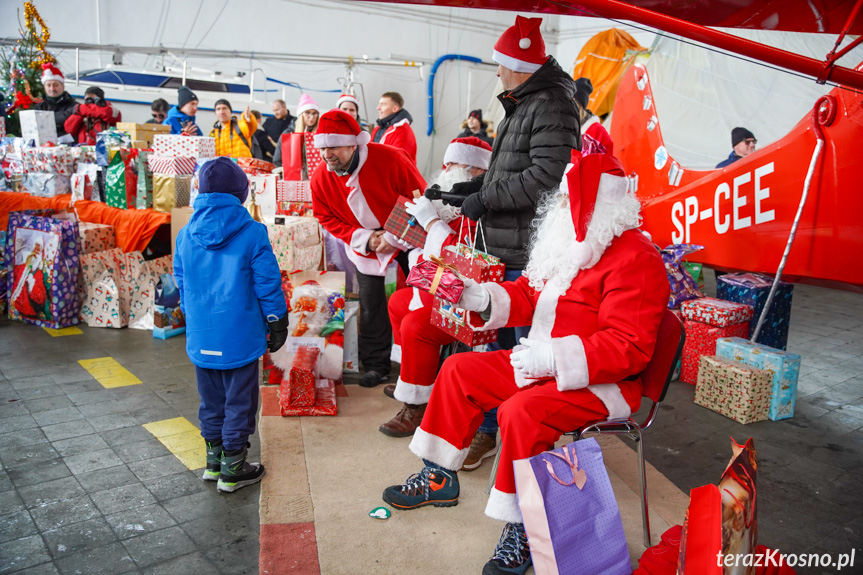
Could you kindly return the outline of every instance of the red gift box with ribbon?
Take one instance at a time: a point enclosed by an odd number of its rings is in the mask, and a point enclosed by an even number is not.
[[[417,264],[411,269],[406,281],[407,285],[420,289],[451,303],[457,303],[460,298],[465,286],[462,277],[453,267],[446,264],[441,260],[433,256],[430,260],[426,260]]]

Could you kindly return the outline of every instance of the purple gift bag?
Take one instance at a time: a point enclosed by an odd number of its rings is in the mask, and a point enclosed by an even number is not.
[[[595,438],[587,438],[514,463],[518,499],[529,541],[533,564],[537,575],[630,575],[632,570],[623,527],[616,499],[604,465],[601,449]]]
[[[77,324],[79,307],[77,295],[77,279],[79,267],[78,222],[72,214],[49,210],[10,212],[5,247],[5,266],[8,271],[6,286],[10,319],[56,329]]]

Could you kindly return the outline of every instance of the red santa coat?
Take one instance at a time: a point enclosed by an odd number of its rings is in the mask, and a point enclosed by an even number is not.
[[[621,389],[628,386],[628,395],[641,397],[641,381],[635,375],[644,370],[653,354],[657,333],[666,308],[669,287],[660,255],[650,241],[638,230],[629,230],[613,240],[599,261],[592,268],[582,269],[563,293],[551,281],[539,292],[531,288],[526,277],[502,284],[482,284],[490,291],[492,306],[491,316],[482,329],[495,329],[512,326],[532,325],[528,338],[551,342],[557,371],[556,382],[559,392],[587,388],[601,399],[608,410],[610,419],[626,418],[639,406],[628,406]],[[518,370],[513,370],[518,387],[529,384]]]
[[[409,120],[406,118],[388,127],[378,143],[384,144],[404,150],[416,164],[417,148],[416,139]],[[375,141],[375,137],[380,129],[379,125],[374,128],[372,135],[372,141]]]
[[[114,108],[108,102],[106,106],[99,106],[95,104],[76,104],[74,113],[67,118],[64,125],[65,131],[81,144],[95,145],[97,134],[120,122],[123,118],[120,110]]]
[[[371,143],[366,146],[358,146],[359,165],[352,174],[341,176],[328,170],[325,163],[320,164],[311,177],[312,202],[315,216],[326,230],[349,246],[347,254],[359,271],[367,275],[383,276],[395,253],[383,254],[367,251],[368,241],[374,231],[382,228],[393,208],[399,195],[413,199],[412,191],[425,189],[425,181],[415,166],[402,151],[380,144]]]

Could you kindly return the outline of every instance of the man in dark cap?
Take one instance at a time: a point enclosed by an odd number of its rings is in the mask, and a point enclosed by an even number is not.
[[[105,99],[103,90],[98,87],[89,87],[85,93],[85,99],[83,104],[76,104],[73,112],[65,121],[64,126],[65,130],[78,144],[96,145],[96,135],[121,121],[122,115],[120,111],[114,108]]]
[[[275,352],[284,345],[288,334],[288,312],[281,286],[280,272],[264,225],[254,221],[243,204],[250,192],[247,175],[230,158],[220,157],[206,163],[199,172],[199,194],[194,201],[194,212],[188,224],[178,234],[174,258],[174,274],[180,294],[181,308],[186,317],[186,353],[195,366],[200,402],[199,415],[201,434],[205,440],[207,455],[203,481],[218,481],[218,491],[231,492],[260,481],[265,472],[263,464],[246,462],[248,437],[254,433],[258,401],[258,359],[266,351]]]
[[[203,136],[202,132],[195,122],[195,117],[198,107],[198,98],[187,86],[181,86],[178,90],[178,104],[170,109],[166,118],[162,123],[171,127],[171,134],[180,134],[198,136]]]
[[[735,127],[731,132],[732,151],[728,158],[716,165],[716,169],[727,167],[742,158],[754,152],[756,148],[757,141],[753,133],[749,130],[743,127]]]
[[[469,116],[462,125],[463,130],[457,138],[477,137],[491,146],[493,146],[493,137],[488,132],[488,124],[483,121],[481,108],[470,112]]]

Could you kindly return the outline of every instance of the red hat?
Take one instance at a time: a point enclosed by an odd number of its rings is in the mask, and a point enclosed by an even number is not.
[[[464,138],[456,138],[449,144],[446,150],[443,161],[444,165],[451,163],[461,164],[485,170],[488,170],[492,151],[492,147],[484,141],[476,137],[471,136]]]
[[[368,132],[362,131],[354,118],[342,110],[334,109],[327,112],[320,117],[317,130],[314,136],[314,143],[317,148],[352,146],[364,146],[368,144],[371,138]]]
[[[65,84],[65,79],[60,69],[55,66],[51,64],[42,64],[43,70],[41,81],[42,80],[43,84],[47,81],[53,80]]]
[[[526,73],[535,73],[547,60],[545,45],[540,30],[542,18],[527,18],[517,15],[515,24],[504,32],[494,46],[493,61],[515,72]]]
[[[359,101],[357,97],[353,95],[349,94],[342,94],[337,100],[336,105],[336,109],[344,102],[351,102],[355,104],[359,111]]]
[[[614,201],[623,197],[627,191],[627,179],[621,163],[612,155],[599,153],[584,155],[578,150],[572,149],[571,162],[567,167],[561,187],[566,186],[569,195],[571,212],[578,242],[584,242],[598,196],[608,201]]]

